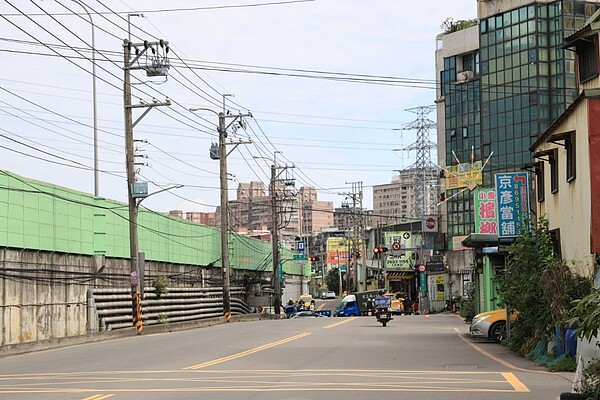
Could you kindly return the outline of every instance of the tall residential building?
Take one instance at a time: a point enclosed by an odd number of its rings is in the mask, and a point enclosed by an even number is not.
[[[446,167],[445,209],[449,244],[453,237],[461,237],[475,232],[471,189],[477,170],[483,169],[480,185],[493,188],[494,173],[515,172],[533,161],[529,148],[576,97],[575,81],[574,52],[562,48],[563,39],[583,26],[588,18],[599,8],[600,0],[590,1],[497,0],[493,1],[478,1],[478,20],[474,27],[455,32],[439,35],[436,53],[436,71],[440,80],[436,102],[438,106],[438,146],[439,164]]]
[[[169,211],[169,215],[175,217],[188,220],[197,223],[209,226],[215,227],[217,226],[216,213],[212,212],[184,212],[181,210],[173,210]]]
[[[416,171],[413,169],[400,170],[398,175],[392,177],[391,183],[376,185],[373,186],[373,204],[372,221],[374,224],[387,225],[392,225],[416,218],[412,211],[415,209],[416,187],[414,183]],[[426,202],[425,210],[431,208],[430,206],[435,205],[437,200],[434,195],[430,195],[423,200]]]
[[[296,195],[289,193],[285,196],[278,196],[277,210],[280,215],[280,223],[284,226],[279,228],[284,242],[286,237],[293,240],[296,236],[310,234],[323,228],[333,226],[333,202],[318,201],[316,189],[308,187],[301,187]],[[272,229],[272,201],[271,196],[263,182],[251,182],[249,183],[240,183],[237,190],[237,199],[229,202],[230,216],[230,228],[238,232],[256,232]],[[282,187],[281,191],[288,190]]]
[[[315,188],[307,187],[301,187],[298,193],[298,207],[300,211],[300,218],[301,222],[300,231],[301,235],[308,234],[320,231],[324,228],[330,228],[334,226],[334,221],[333,202],[317,200],[317,193]]]

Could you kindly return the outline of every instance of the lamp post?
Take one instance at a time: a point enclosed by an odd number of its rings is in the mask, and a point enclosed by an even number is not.
[[[250,113],[242,115],[225,115],[225,112],[217,112],[208,108],[190,108],[189,111],[194,112],[202,110],[212,112],[218,116],[219,123],[217,129],[219,137],[219,154],[218,154],[220,169],[220,228],[221,250],[221,261],[223,277],[223,312],[227,321],[230,322],[231,318],[230,279],[229,250],[229,242],[228,238],[229,224],[228,201],[227,162],[227,150],[226,146],[227,130],[230,126],[240,118],[251,115]],[[226,117],[234,118],[228,125],[226,123]]]
[[[91,29],[92,69],[93,82],[92,86],[93,96],[93,137],[94,159],[94,165],[93,169],[94,173],[94,196],[99,198],[99,178],[98,174],[99,172],[98,149],[98,135],[97,112],[96,68],[95,53],[95,28],[92,17],[86,6],[80,0],[71,0],[81,6],[87,14],[90,20]]]
[[[128,28],[127,30],[128,34],[128,40],[131,41],[131,36],[130,29],[131,23],[130,21],[131,17],[139,17],[144,18],[144,14],[142,13],[129,13],[127,14]]]

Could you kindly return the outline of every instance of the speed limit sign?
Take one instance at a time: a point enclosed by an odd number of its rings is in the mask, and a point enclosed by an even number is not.
[[[418,271],[421,272],[425,272],[426,270],[426,266],[424,264],[420,264],[418,267]]]

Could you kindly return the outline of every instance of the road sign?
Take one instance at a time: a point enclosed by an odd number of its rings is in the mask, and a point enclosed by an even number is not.
[[[338,269],[342,272],[346,272],[346,267],[341,267]]]
[[[293,260],[307,260],[307,256],[304,254],[293,254]]]
[[[418,268],[419,272],[425,272],[426,270],[426,266],[423,264],[419,264]]]
[[[303,241],[298,241],[297,244],[297,252],[300,253],[304,253],[305,249],[305,242]]]

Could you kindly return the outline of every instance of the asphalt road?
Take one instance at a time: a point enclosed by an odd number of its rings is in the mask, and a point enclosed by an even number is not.
[[[502,346],[482,340],[473,340],[468,335],[468,326],[452,313],[427,316],[396,316],[385,329],[371,317],[349,318],[311,318],[231,323],[199,329],[128,338],[33,353],[0,359],[0,399],[88,400],[223,399],[297,400],[302,399],[352,400],[359,399],[557,399],[561,392],[570,390],[572,374],[553,374],[511,354]]]

